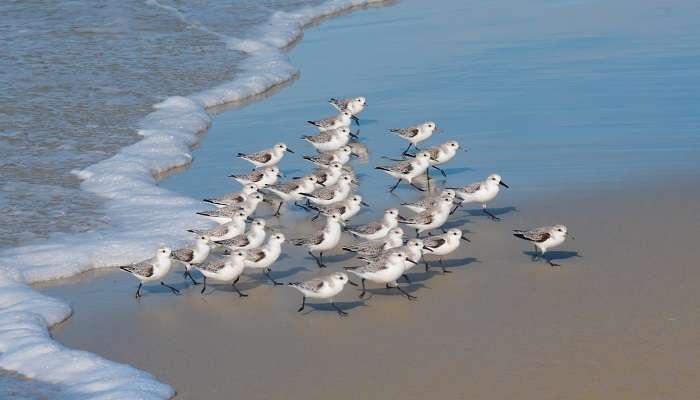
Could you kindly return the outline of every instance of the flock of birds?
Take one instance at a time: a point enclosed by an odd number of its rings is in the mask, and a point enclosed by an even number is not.
[[[324,253],[339,247],[344,230],[356,238],[356,242],[341,248],[356,255],[365,265],[344,267],[345,272],[336,272],[309,281],[288,283],[303,294],[300,312],[305,308],[307,298],[328,299],[340,316],[348,315],[332,301],[348,284],[361,287],[360,299],[365,296],[367,281],[398,290],[409,300],[416,300],[397,283],[402,278],[411,284],[407,271],[422,262],[428,272],[430,265],[425,256],[436,257],[441,267],[443,258],[458,249],[462,241],[470,242],[459,229],[443,229],[449,217],[465,204],[480,203],[484,213],[493,220],[499,219],[487,209],[487,204],[497,196],[501,187],[509,188],[496,173],[483,180],[460,187],[430,188],[430,168],[448,176],[440,166],[451,160],[460,149],[459,142],[452,140],[421,150],[417,146],[439,131],[434,121],[389,131],[409,142],[400,159],[390,159],[395,163],[375,167],[397,180],[389,191],[393,191],[403,182],[426,194],[421,200],[400,204],[414,213],[410,216],[401,215],[398,208],[388,208],[380,219],[360,226],[345,225],[367,204],[360,195],[353,192],[360,185],[350,162],[353,157],[366,153],[367,149],[357,140],[359,132],[353,133],[350,128],[353,121],[359,126],[358,114],[367,106],[364,96],[350,99],[331,99],[329,103],[339,111],[336,116],[316,121],[307,121],[319,129],[319,134],[302,136],[319,154],[303,157],[317,167],[310,174],[279,183],[281,172],[278,165],[287,152],[294,153],[283,142],[253,154],[238,153],[238,157],[253,164],[254,170],[247,174],[229,176],[243,185],[240,191],[204,200],[217,208],[199,214],[221,224],[211,230],[189,230],[197,236],[193,246],[175,250],[159,248],[154,258],[120,268],[136,277],[140,281],[135,297],[140,298],[143,283],[159,282],[177,295],[179,290],[163,282],[175,261],[184,264],[184,277],[197,285],[192,269],[198,270],[203,278],[201,293],[205,292],[208,280],[230,284],[240,297],[248,296],[235,286],[246,268],[259,270],[275,285],[283,285],[270,275],[271,267],[282,254],[282,247],[287,239],[282,232],[267,233],[270,229],[265,219],[253,217],[260,204],[267,203],[275,209],[274,216],[279,216],[283,206],[292,205],[314,214],[312,221],[325,216],[325,226],[309,236],[289,240],[294,246],[304,246],[319,268],[325,268]],[[516,230],[512,234],[535,244],[534,260],[540,257],[553,266],[558,266],[544,256],[547,250],[563,243],[569,234],[565,225],[556,225],[527,230]],[[415,230],[415,238],[407,239],[401,224]],[[360,284],[350,281],[348,272],[360,278]],[[443,274],[451,272],[442,267]]]

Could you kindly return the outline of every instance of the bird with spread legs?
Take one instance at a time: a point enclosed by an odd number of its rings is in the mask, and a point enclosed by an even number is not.
[[[562,225],[540,227],[529,230],[514,230],[513,235],[517,237],[528,241],[533,242],[535,252],[532,258],[535,262],[540,256],[551,266],[561,266],[558,264],[554,263],[549,259],[544,256],[548,249],[561,245],[566,239],[566,237],[573,239],[573,236],[568,231],[566,226]]]
[[[446,163],[452,159],[460,149],[460,146],[458,142],[454,140],[450,140],[445,143],[441,144],[425,149],[431,156],[430,163],[431,167],[437,170],[445,177],[447,176],[446,172],[438,166]]]
[[[350,138],[354,135],[346,125],[335,129],[323,131],[315,135],[305,135],[301,138],[311,144],[317,151],[322,152],[334,151],[348,144]]]
[[[369,207],[369,204],[363,201],[362,195],[354,195],[342,202],[323,206],[310,204],[308,208],[317,212],[317,214],[310,220],[315,221],[321,215],[328,216],[335,212],[339,213],[343,221],[347,221],[357,214],[361,209],[362,206]]]
[[[324,229],[316,232],[310,236],[291,240],[291,243],[296,246],[306,246],[308,250],[308,254],[315,260],[319,268],[325,268],[326,266],[323,262],[323,252],[334,249],[339,244],[342,234],[342,226],[344,222],[338,213],[332,213],[327,219]],[[319,258],[313,254],[314,250],[319,252]]]
[[[386,236],[393,228],[397,227],[399,213],[398,209],[390,208],[385,211],[381,220],[377,221],[373,221],[361,226],[349,227],[346,230],[353,235],[369,240],[379,240]]]
[[[231,221],[224,224],[219,225],[212,229],[206,230],[191,229],[187,231],[200,235],[205,235],[209,237],[211,241],[215,242],[230,239],[244,232],[245,230],[245,224],[249,216],[243,211],[241,210],[231,217]]]
[[[439,203],[442,197],[450,197],[454,201],[456,194],[455,190],[449,189],[444,189],[440,194],[436,195],[429,195],[416,201],[412,202],[402,203],[401,205],[417,213],[425,211],[434,207]]]
[[[421,212],[411,217],[406,217],[399,215],[398,220],[399,222],[414,228],[416,232],[416,237],[419,237],[422,232],[429,232],[435,229],[439,229],[446,223],[451,211],[453,204],[453,199],[448,196],[442,196],[434,207]]]
[[[191,269],[193,265],[199,264],[205,261],[209,255],[211,249],[210,245],[212,242],[209,236],[205,235],[199,235],[196,240],[194,246],[175,250],[171,254],[172,259],[177,261],[184,265],[186,269],[183,276],[190,279],[194,285],[197,285],[198,283],[191,274]]]
[[[195,266],[203,276],[203,286],[200,292],[203,295],[207,287],[207,280],[209,279],[223,283],[230,283],[233,289],[238,293],[239,297],[247,297],[248,295],[241,292],[236,285],[244,269],[245,252],[240,250],[227,255],[220,259],[214,260]]]
[[[299,193],[303,196],[307,198],[307,207],[312,203],[317,206],[326,206],[346,200],[352,191],[353,182],[351,177],[348,175],[343,175],[335,185],[321,188],[309,193]]]
[[[305,199],[306,198],[300,193],[306,193],[313,192],[316,186],[317,180],[316,176],[312,175],[307,175],[307,176],[287,182],[270,186],[265,189],[279,197],[280,201],[274,215],[279,217],[281,208],[284,204],[291,203],[300,208],[307,209],[302,205],[296,203]]]
[[[237,192],[231,192],[219,197],[213,198],[203,199],[203,201],[212,204],[218,208],[222,208],[226,206],[237,206],[242,207],[246,200],[248,196],[258,193],[258,189],[256,185],[252,183],[247,183],[249,184],[244,184],[242,190]]]
[[[270,235],[266,244],[257,248],[244,251],[246,255],[244,262],[246,268],[261,269],[266,277],[275,285],[283,285],[270,276],[271,269],[271,265],[277,261],[281,254],[282,245],[285,240],[285,236],[281,233],[277,232]]]
[[[388,254],[372,261],[366,265],[360,266],[344,267],[345,270],[361,278],[361,285],[362,291],[359,297],[363,298],[366,293],[365,281],[368,280],[376,283],[385,284],[387,289],[395,288],[410,300],[418,299],[405,291],[398,285],[397,281],[404,273],[405,267],[405,263],[415,263],[413,260],[409,259],[406,253],[393,251]]]
[[[327,276],[303,282],[290,282],[288,285],[300,291],[303,295],[301,307],[296,311],[300,312],[305,309],[307,298],[324,299],[329,299],[330,303],[341,317],[348,316],[347,312],[340,309],[334,302],[333,298],[339,294],[347,283],[357,286],[354,282],[349,281],[347,274],[341,272],[337,272]]]
[[[480,203],[485,214],[489,216],[492,220],[496,221],[501,220],[487,209],[487,204],[497,196],[501,185],[506,188],[510,187],[503,182],[501,176],[497,174],[493,174],[488,176],[486,180],[473,183],[463,187],[453,187],[447,188],[455,190],[457,196],[461,201],[453,208],[452,213],[458,208],[468,203]]]
[[[371,257],[378,256],[384,251],[402,246],[403,242],[404,231],[399,226],[389,231],[389,232],[383,240],[375,240],[360,242],[343,247],[343,250],[358,254],[358,255]]]
[[[417,151],[418,149],[417,144],[431,137],[434,132],[439,132],[436,123],[431,121],[405,128],[391,128],[389,131],[406,140],[409,142],[409,146],[402,152],[405,156],[411,148],[415,146]]]
[[[281,161],[286,152],[295,153],[290,149],[289,149],[285,143],[278,143],[271,148],[248,154],[242,153],[238,153],[237,157],[245,160],[253,164],[257,168],[270,167],[275,165]]]
[[[168,274],[172,266],[171,249],[166,247],[162,247],[157,250],[155,257],[148,260],[126,266],[118,267],[122,270],[129,273],[135,277],[140,281],[139,285],[135,294],[135,298],[139,298],[142,296],[140,291],[144,283],[159,282],[163,286],[168,288],[174,294],[180,294],[179,290],[171,286],[164,283],[162,279]]]
[[[317,177],[317,186],[319,187],[330,186],[336,184],[342,175],[344,174],[343,165],[339,163],[335,162],[325,167],[318,167],[309,174]]]
[[[329,99],[329,103],[335,108],[339,111],[348,111],[352,114],[351,118],[359,127],[359,120],[357,115],[361,113],[367,105],[365,97],[360,96],[355,98],[333,98]]]
[[[424,246],[430,251],[430,255],[439,257],[438,261],[442,269],[443,273],[450,273],[451,271],[446,270],[443,264],[443,257],[455,251],[461,244],[460,240],[467,242],[470,240],[464,236],[461,230],[454,228],[447,231],[447,232],[441,235],[435,235],[424,239]],[[424,258],[425,268],[426,272],[430,270],[430,265]]]
[[[245,212],[249,216],[253,215],[259,205],[264,199],[262,194],[257,193],[246,197],[245,203],[239,206],[225,206],[225,207],[207,211],[197,212],[197,214],[219,223],[222,224],[232,221],[234,217],[241,211]]]
[[[403,179],[405,181],[410,185],[422,192],[426,189],[421,188],[413,183],[413,179],[425,173],[427,177],[427,170],[430,165],[431,155],[427,152],[422,151],[417,153],[414,159],[412,160],[401,161],[395,164],[375,167],[375,169],[381,170],[398,180],[390,189],[389,192],[393,192],[398,186]]]
[[[261,246],[264,242],[266,237],[266,221],[261,218],[256,218],[250,225],[250,229],[246,232],[238,235],[230,239],[215,242],[217,245],[224,246],[232,250],[251,249]]]
[[[349,127],[351,123],[352,115],[350,111],[344,110],[340,111],[338,115],[314,121],[310,120],[306,122],[317,127],[321,132],[339,128],[344,127]]]
[[[424,251],[431,251],[424,246],[423,240],[419,239],[409,239],[405,245],[386,250],[376,255],[364,256],[358,258],[369,263],[389,255],[393,252],[402,252],[406,254],[409,260],[414,261],[404,263],[404,272],[401,276],[405,279],[407,283],[411,284],[411,281],[406,273],[421,261]]]
[[[246,175],[239,175],[233,174],[228,176],[232,178],[243,185],[250,184],[254,184],[259,189],[275,184],[281,175],[279,168],[276,165],[259,170],[255,170]]]
[[[303,160],[304,159],[311,162],[320,167],[326,167],[333,163],[338,163],[343,165],[349,162],[352,155],[353,155],[352,148],[349,146],[343,146],[337,150],[329,152],[324,152],[314,156],[303,156]]]

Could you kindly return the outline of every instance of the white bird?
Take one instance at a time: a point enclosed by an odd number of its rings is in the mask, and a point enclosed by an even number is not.
[[[367,105],[365,97],[360,96],[355,98],[347,98],[343,99],[331,98],[329,101],[330,104],[339,111],[347,110],[352,114],[352,118],[357,124],[359,127],[359,120],[357,117],[358,114],[362,112]]]
[[[323,131],[316,135],[305,135],[301,137],[303,139],[311,144],[317,151],[322,152],[334,151],[348,144],[352,135],[349,127],[344,126],[331,130]]]
[[[209,279],[224,283],[231,283],[234,290],[238,293],[239,297],[247,297],[248,295],[241,292],[236,285],[244,269],[245,252],[238,250],[220,259],[198,265],[196,267],[204,277],[203,286],[200,293],[203,294],[206,289],[207,279]]]
[[[439,131],[435,122],[430,121],[406,128],[396,128],[390,129],[390,132],[394,133],[401,138],[409,141],[409,146],[404,150],[403,154],[408,154],[408,152],[412,146],[415,146],[418,151],[417,144],[431,137],[434,132]]]
[[[337,272],[327,276],[303,282],[297,282],[289,283],[289,285],[300,291],[303,296],[301,307],[297,310],[300,312],[304,310],[307,298],[330,299],[330,303],[341,317],[347,316],[347,313],[341,310],[338,306],[334,304],[333,298],[342,291],[346,283],[356,286],[358,285],[348,280],[347,274],[341,272]]]
[[[209,236],[205,235],[199,235],[196,240],[194,246],[175,250],[171,252],[171,257],[184,265],[186,269],[183,276],[190,279],[194,285],[198,284],[191,274],[191,270],[192,266],[204,262],[209,255],[210,251],[210,245],[212,242]]]
[[[342,164],[335,162],[324,167],[320,167],[312,171],[310,175],[316,176],[317,180],[317,186],[319,187],[330,186],[336,184],[344,172]]]
[[[274,215],[277,216],[280,214],[280,210],[283,204],[293,202],[297,207],[305,208],[305,207],[296,203],[306,198],[300,193],[308,193],[314,191],[317,181],[316,175],[309,175],[304,177],[284,183],[273,185],[266,189],[275,194],[281,200]]]
[[[389,254],[372,261],[368,264],[363,266],[348,267],[344,267],[345,269],[361,278],[361,283],[362,291],[359,297],[362,298],[366,294],[365,281],[368,280],[376,283],[385,284],[387,288],[396,288],[410,300],[414,300],[417,298],[409,294],[402,289],[397,283],[397,279],[404,275],[405,263],[414,263],[414,261],[408,258],[406,253],[391,251]]]
[[[414,262],[408,262],[404,264],[404,274],[401,276],[410,284],[412,283],[406,272],[417,264],[421,260],[426,249],[421,239],[409,239],[405,245],[399,247],[399,246],[386,250],[382,251],[378,254],[361,256],[360,259],[369,263],[381,258],[389,255],[394,252],[402,252],[406,254],[409,260]]]
[[[273,279],[270,275],[271,270],[270,266],[277,261],[281,254],[282,245],[285,240],[285,236],[281,233],[274,233],[270,235],[266,244],[257,248],[248,250],[245,252],[246,256],[244,262],[246,268],[262,269],[265,276],[275,285],[282,285],[282,284]]]
[[[333,249],[339,244],[342,233],[341,228],[343,222],[339,213],[332,213],[327,219],[326,224],[323,230],[316,232],[312,235],[307,237],[292,240],[291,243],[297,246],[306,246],[308,250],[308,254],[314,259],[320,268],[325,268],[326,266],[323,262],[323,252]],[[313,253],[313,251],[319,251],[319,257],[316,257]]]
[[[317,127],[321,132],[333,129],[344,127],[349,127],[351,123],[352,113],[346,110],[342,110],[338,115],[326,118],[320,120],[314,121],[309,120],[307,122]]]
[[[431,157],[429,153],[423,151],[416,154],[415,158],[412,160],[401,161],[395,164],[375,167],[375,169],[381,170],[393,177],[397,179],[396,184],[388,191],[392,193],[403,179],[409,184],[420,191],[426,191],[416,185],[411,181],[418,176],[424,174],[430,166]]]
[[[362,196],[358,195],[353,195],[343,202],[324,206],[310,205],[309,208],[318,212],[316,216],[312,217],[312,221],[314,221],[321,215],[328,216],[335,212],[339,213],[343,221],[347,221],[358,213],[362,206],[370,207],[367,203],[363,201]]]
[[[268,167],[276,165],[284,156],[285,152],[295,153],[290,149],[289,149],[285,143],[278,143],[271,148],[248,154],[242,153],[238,153],[237,157],[250,162],[257,168]]]
[[[338,163],[342,165],[348,163],[352,155],[352,148],[349,146],[343,146],[337,150],[330,152],[326,152],[313,156],[303,156],[304,159],[309,161],[320,167],[326,167],[333,163]]]
[[[450,254],[458,248],[462,240],[469,243],[469,239],[463,236],[462,230],[456,229],[449,229],[446,233],[439,235],[431,236],[423,240],[424,245],[430,252],[430,256],[439,256],[439,264],[441,265],[443,273],[450,273],[444,268],[442,260],[443,256]],[[430,267],[429,263],[424,259],[426,272],[429,271]]]
[[[259,218],[254,220],[253,220],[248,231],[233,238],[226,240],[214,242],[220,245],[225,246],[232,250],[249,249],[257,248],[264,243],[266,236],[266,220]]]
[[[397,227],[398,223],[398,216],[399,214],[398,209],[391,208],[386,210],[385,211],[382,220],[378,221],[374,221],[360,226],[347,228],[347,231],[356,236],[358,236],[368,240],[379,240],[388,234],[391,229]]]
[[[510,188],[502,180],[501,176],[497,174],[493,174],[488,176],[486,180],[470,184],[464,187],[458,187],[448,188],[456,191],[457,197],[461,199],[461,202],[451,211],[453,212],[459,207],[466,203],[480,203],[485,214],[487,214],[493,220],[501,220],[486,209],[487,204],[495,198],[499,192],[500,186]]]
[[[302,196],[306,197],[308,202],[315,204],[313,205],[326,206],[346,200],[351,193],[353,184],[352,179],[349,175],[343,175],[335,185],[318,189],[310,193],[300,192]]]
[[[244,184],[242,190],[237,192],[231,192],[219,197],[206,199],[203,199],[203,201],[212,204],[218,208],[222,208],[226,206],[242,206],[246,200],[248,196],[257,193],[258,189],[256,185],[252,183],[247,183],[249,184]]]
[[[243,185],[250,184],[254,184],[259,189],[276,183],[281,174],[279,169],[276,165],[259,170],[255,170],[248,174],[244,175],[228,175],[232,178]]]
[[[239,206],[225,206],[225,207],[207,211],[199,212],[196,213],[221,224],[227,223],[232,221],[234,216],[236,216],[241,210],[249,216],[253,215],[259,205],[263,200],[263,194],[257,193],[246,197],[245,202]]]
[[[423,211],[411,217],[407,217],[399,216],[399,222],[411,226],[415,228],[417,237],[422,233],[432,231],[430,230],[441,228],[446,222],[450,214],[453,203],[453,199],[448,196],[445,196],[440,198],[436,206],[425,211]]]
[[[544,256],[548,249],[561,245],[565,240],[567,236],[573,239],[572,235],[568,233],[567,227],[563,225],[556,225],[554,226],[539,227],[531,230],[514,230],[514,236],[533,242],[535,249],[535,253],[532,258],[533,261],[537,260],[538,256],[541,256],[551,266],[560,266],[556,264]]]
[[[450,140],[445,143],[434,146],[424,150],[428,152],[431,156],[430,164],[432,168],[437,169],[445,177],[447,176],[446,172],[438,166],[446,163],[452,159],[456,154],[459,149],[460,151],[460,146],[458,142],[454,140]]]
[[[248,216],[244,211],[240,210],[231,217],[231,221],[209,230],[198,230],[192,229],[187,231],[200,235],[205,235],[210,237],[211,241],[218,241],[230,239],[244,232],[245,230],[245,224]]]
[[[344,250],[355,253],[359,255],[372,257],[381,255],[383,251],[396,248],[402,246],[403,242],[404,230],[398,227],[391,230],[383,240],[376,240],[360,242],[343,247]]]
[[[166,247],[158,249],[154,258],[127,266],[120,267],[120,269],[131,274],[140,281],[139,285],[135,294],[135,298],[141,298],[140,290],[143,284],[147,283],[160,281],[161,285],[170,289],[172,293],[177,294],[181,293],[177,289],[169,285],[165,284],[162,280],[169,272],[172,266],[171,253],[171,249]]]
[[[454,200],[456,194],[455,190],[449,189],[445,189],[438,195],[428,196],[413,202],[407,203],[402,203],[401,205],[417,213],[421,212],[434,207],[439,203],[441,197],[449,197]]]

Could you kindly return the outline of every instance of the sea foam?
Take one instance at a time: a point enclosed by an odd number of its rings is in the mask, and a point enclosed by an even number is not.
[[[32,283],[66,277],[92,269],[118,266],[148,258],[158,246],[165,244],[174,248],[190,243],[191,238],[185,229],[209,225],[194,213],[201,209],[201,202],[158,187],[155,175],[192,162],[191,148],[211,123],[207,108],[253,97],[294,78],[299,72],[289,62],[284,50],[301,36],[304,27],[318,19],[377,1],[357,0],[337,0],[291,12],[275,12],[267,23],[257,28],[252,38],[236,38],[210,31],[194,22],[191,26],[211,33],[226,44],[229,49],[247,53],[234,80],[187,97],[171,97],[153,106],[155,110],[144,118],[138,132],[143,138],[110,158],[73,173],[82,180],[81,189],[105,199],[104,211],[109,224],[108,228],[72,235],[56,235],[50,239],[0,252],[0,368],[16,371],[28,377],[60,386],[62,397],[86,399],[164,399],[174,396],[174,390],[143,371],[107,360],[91,353],[69,349],[52,340],[48,331],[49,327],[68,318],[71,313],[70,307],[62,301],[42,295],[27,285]],[[175,8],[150,0],[149,4],[169,10],[187,24],[187,16]]]

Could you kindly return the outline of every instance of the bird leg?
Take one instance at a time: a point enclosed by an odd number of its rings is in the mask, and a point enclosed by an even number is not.
[[[363,298],[366,293],[365,281],[364,277],[361,281],[362,292],[361,293],[359,296],[359,298]]]
[[[447,177],[446,172],[442,169],[441,168],[434,165],[432,165],[432,168],[436,169],[444,176],[442,177]]]
[[[548,258],[544,256],[544,254],[543,253],[542,258],[552,267],[558,267],[561,265],[553,262]]]
[[[409,146],[404,150],[402,154],[407,156],[408,152],[413,145],[413,143],[409,143]]]
[[[187,269],[184,273],[184,276],[189,278],[192,281],[193,285],[197,285],[200,283],[196,281],[191,274],[192,273],[188,270]]]
[[[533,246],[534,248],[534,253],[531,259],[533,262],[537,260],[539,256],[539,251],[537,247],[538,246]]]
[[[493,221],[500,221],[500,218],[491,213],[486,207],[485,203],[483,206],[482,204],[482,208],[485,214],[489,216]]]
[[[354,115],[351,116],[352,121],[353,121],[357,124],[358,128],[360,126],[359,119],[359,118]]]
[[[321,214],[319,211],[315,216],[311,218],[312,221],[316,221],[319,217]]]
[[[418,190],[422,192],[426,192],[424,191],[426,190],[419,187],[413,183],[411,181],[410,185]],[[428,185],[429,187],[429,182]]]
[[[441,257],[439,260],[439,263],[442,269],[443,274],[450,273],[452,273],[452,271],[450,271],[446,270],[443,264],[443,260]]]
[[[342,310],[332,301],[329,303],[335,308],[338,313],[339,316],[341,317],[345,317],[349,314],[348,313]]]
[[[429,173],[429,168],[427,168],[425,174],[426,172],[426,178],[427,190],[430,191],[430,178],[431,180]]]
[[[450,215],[451,215],[455,213],[458,208],[462,207],[462,203],[460,202],[461,203],[456,203],[455,205],[450,212],[449,216]]]
[[[206,276],[204,276],[203,281],[203,287],[199,293],[203,295],[206,289]]]
[[[166,284],[162,281],[161,280],[161,285],[166,287],[170,289],[173,294],[180,294],[179,290],[171,286]]]
[[[142,283],[140,282],[136,292],[135,294],[135,298],[137,299],[141,297],[141,295],[140,291],[142,287]]]
[[[238,277],[232,284],[233,289],[238,293],[239,297],[248,297],[248,295],[243,293],[237,288],[236,283],[239,281],[240,277]]]
[[[413,296],[406,292],[397,284],[398,285],[394,286],[395,288],[407,297],[407,299],[412,301],[417,300],[417,296]]]
[[[272,278],[270,274],[271,270],[270,268],[266,268],[264,271],[265,276],[276,286],[278,285],[282,285],[283,284],[279,282]]]
[[[408,284],[412,284],[412,283],[407,274],[404,274],[401,276],[405,279]]]
[[[323,268],[325,267],[319,259],[319,258],[314,255],[310,250],[308,253],[308,254],[312,256],[312,257],[316,262],[319,268]]]
[[[280,211],[283,204],[283,201],[280,201],[278,206],[273,216],[278,217],[276,216],[280,216]]]
[[[306,298],[304,295],[302,298],[302,302],[301,307],[296,311],[300,312],[303,311],[305,307],[305,302]]]
[[[401,179],[398,179],[397,181],[389,191],[390,193],[394,191],[397,188],[401,181]]]

